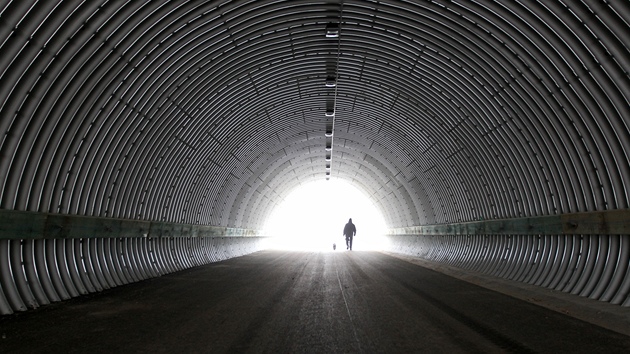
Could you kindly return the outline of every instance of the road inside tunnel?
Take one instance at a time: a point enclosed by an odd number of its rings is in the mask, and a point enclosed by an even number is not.
[[[66,352],[121,353],[200,353],[211,352],[326,353],[479,352],[547,352],[614,353],[630,351],[630,337],[588,323],[434,271],[380,252],[293,252],[268,250],[199,267],[51,305],[33,311],[0,317],[0,353]]]

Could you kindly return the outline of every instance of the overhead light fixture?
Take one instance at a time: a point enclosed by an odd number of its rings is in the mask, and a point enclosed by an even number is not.
[[[336,23],[328,23],[326,27],[326,38],[338,38],[339,36],[339,25]]]
[[[333,102],[332,106],[327,106],[325,113],[325,117],[330,117],[330,119],[326,119],[326,127],[325,131],[326,143],[325,147],[326,153],[325,157],[326,161],[326,180],[329,180],[331,175],[332,147],[333,130],[335,118],[335,106]],[[326,26],[326,38],[338,38],[340,34],[340,23],[330,22]],[[334,102],[336,102],[337,90],[337,74],[327,76],[325,84],[325,87],[330,88],[334,88]],[[338,71],[338,65],[339,57],[337,57],[337,73]]]

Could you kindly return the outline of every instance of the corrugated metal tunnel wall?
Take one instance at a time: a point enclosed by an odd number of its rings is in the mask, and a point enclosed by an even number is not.
[[[630,3],[624,0],[526,1],[435,0],[431,1],[357,0],[335,1],[13,1],[0,3],[0,208],[2,212],[0,251],[0,307],[4,313],[56,300],[54,295],[38,291],[57,276],[66,287],[90,290],[112,284],[104,273],[123,273],[133,280],[178,268],[159,257],[192,266],[214,258],[201,255],[217,241],[240,250],[223,254],[240,255],[259,249],[265,219],[291,190],[315,179],[342,178],[360,188],[381,209],[397,251],[426,256],[423,246],[442,253],[433,241],[418,243],[420,227],[589,213],[605,221],[609,211],[627,211],[630,181],[629,37]],[[538,234],[517,228],[489,234],[486,226],[461,238],[445,229],[432,236],[452,240],[451,257],[427,257],[460,265],[470,259],[459,257],[476,237],[476,261],[489,262],[488,273],[529,281],[496,263],[502,257],[524,266],[532,263],[531,254],[545,253],[551,268],[554,260],[591,263],[583,243],[564,241],[554,248],[538,247],[517,237],[588,237],[600,264],[583,270],[588,282],[600,282],[603,270],[618,282],[596,286],[608,289],[605,296],[577,291],[582,295],[627,304],[630,285],[628,225],[610,231],[586,234],[540,230]],[[18,214],[43,221],[35,227],[10,221]],[[198,227],[214,227],[223,231],[198,232]],[[533,245],[522,251],[510,242]],[[133,221],[149,223],[147,233]],[[116,220],[121,229],[106,225]]]

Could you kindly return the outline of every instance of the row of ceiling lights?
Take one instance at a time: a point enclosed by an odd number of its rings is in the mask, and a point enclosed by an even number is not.
[[[325,117],[326,117],[325,138],[326,140],[325,144],[326,180],[329,180],[331,175],[333,141],[333,137],[335,118],[335,113],[337,90],[337,76],[339,61],[339,46],[338,44],[337,59],[334,73],[328,73],[325,85],[326,88],[333,88],[334,92],[332,96],[332,100],[327,99]],[[326,28],[326,38],[339,39],[339,25],[336,23],[329,23]]]

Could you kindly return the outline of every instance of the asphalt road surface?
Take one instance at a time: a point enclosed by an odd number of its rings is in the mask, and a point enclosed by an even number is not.
[[[383,253],[354,251],[307,252],[263,251],[254,254],[204,266],[43,307],[33,311],[0,317],[0,353],[314,353],[630,353],[630,337],[573,318],[436,272]]]

